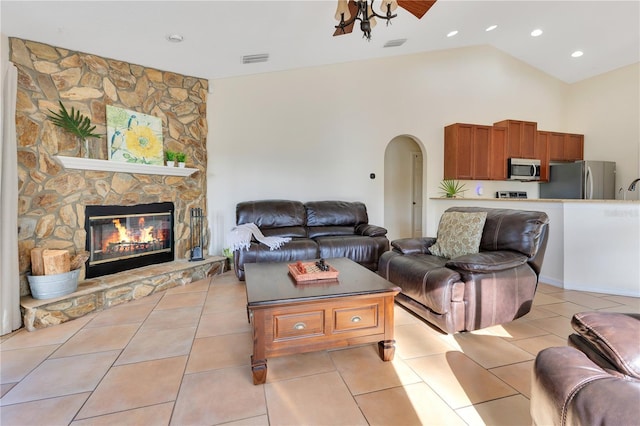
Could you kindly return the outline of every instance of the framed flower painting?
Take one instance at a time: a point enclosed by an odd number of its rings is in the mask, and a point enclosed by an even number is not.
[[[134,111],[107,105],[106,110],[108,153],[109,160],[145,164],[164,165],[162,122],[160,118]]]

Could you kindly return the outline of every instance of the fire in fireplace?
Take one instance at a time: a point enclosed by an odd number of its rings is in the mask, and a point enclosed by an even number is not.
[[[89,256],[87,263],[86,276],[90,278],[153,264],[166,262],[174,260],[173,222],[174,203],[169,202],[126,206],[86,206],[85,215],[86,245]]]

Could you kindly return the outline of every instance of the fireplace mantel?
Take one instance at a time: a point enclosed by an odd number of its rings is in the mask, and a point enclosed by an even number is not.
[[[62,156],[53,156],[67,169],[73,169],[103,171],[120,172],[139,174],[160,175],[181,176],[186,177],[199,170],[194,168],[186,168],[139,164],[105,160]]]

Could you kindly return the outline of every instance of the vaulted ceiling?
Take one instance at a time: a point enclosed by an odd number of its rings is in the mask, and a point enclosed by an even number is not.
[[[242,1],[3,1],[1,5],[1,31],[7,35],[189,75],[212,79],[454,48],[488,44],[565,82],[571,83],[640,61],[640,1],[471,1],[439,0],[420,21],[401,7],[388,27],[382,21],[373,29],[371,41],[366,41],[357,26],[351,34],[334,37],[336,0]],[[242,64],[243,55],[269,54],[269,61],[262,63]],[[386,42],[400,39],[408,40],[399,47],[383,47]],[[181,43],[169,42],[166,37],[175,34],[184,37]],[[577,50],[584,51],[583,57],[575,58],[570,54]],[[544,30],[538,38],[530,35],[534,29]],[[498,25],[493,31],[485,31],[490,25]],[[458,35],[446,37],[453,30],[458,30]]]

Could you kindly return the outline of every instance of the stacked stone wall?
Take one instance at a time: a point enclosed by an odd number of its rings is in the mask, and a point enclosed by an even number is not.
[[[178,74],[17,38],[10,38],[10,59],[18,69],[18,84],[16,114],[18,153],[19,203],[18,207],[20,279],[21,295],[30,294],[26,276],[30,271],[30,250],[35,247],[66,249],[72,254],[85,250],[84,210],[86,205],[128,205],[172,201],[175,205],[175,251],[177,259],[186,258],[190,250],[189,209],[200,207],[206,216],[207,123],[206,118],[207,80]],[[65,169],[54,156],[81,156],[80,141],[74,136],[54,125],[46,116],[59,108],[58,101],[90,118],[101,138],[90,140],[91,158],[107,159],[106,122],[106,105],[112,105],[162,118],[164,150],[180,151],[187,153],[187,167],[199,169],[190,176],[184,177],[115,172]],[[204,247],[209,243],[206,235]]]

